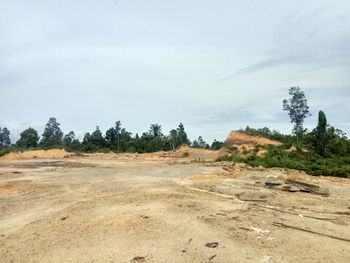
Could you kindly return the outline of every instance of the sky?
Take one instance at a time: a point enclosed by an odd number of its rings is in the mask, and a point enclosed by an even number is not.
[[[323,0],[297,0],[291,1],[269,0],[178,0],[174,1],[158,0],[30,0],[0,0],[0,127],[9,127],[12,140],[18,139],[20,132],[29,127],[36,128],[41,135],[49,117],[56,117],[64,132],[74,131],[81,138],[85,132],[92,132],[98,125],[103,132],[119,120],[125,128],[135,134],[145,132],[152,123],[160,123],[165,134],[182,122],[190,138],[194,139],[201,135],[208,143],[215,139],[224,140],[229,132],[247,126],[258,128],[266,126],[290,134],[292,127],[287,112],[282,110],[282,100],[289,97],[288,88],[298,85],[305,93],[313,116],[306,119],[304,125],[310,129],[316,126],[318,111],[323,109],[330,124],[350,134],[350,0],[327,1]]]

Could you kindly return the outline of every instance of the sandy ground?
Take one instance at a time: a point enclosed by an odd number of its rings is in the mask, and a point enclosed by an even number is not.
[[[11,152],[5,155],[0,157],[0,159],[22,159],[41,158],[63,158],[73,154],[68,152],[63,149],[51,149],[49,150],[39,150],[25,151],[19,152],[21,151],[15,152]]]
[[[274,169],[255,169],[218,163],[192,163],[189,158],[167,158],[147,159],[133,157],[128,159],[124,155],[123,159],[76,158],[54,159],[0,160],[0,262],[213,262],[350,262],[350,180],[311,177],[300,173]],[[264,183],[281,181],[294,179],[318,185],[329,192],[329,196],[300,192],[290,192],[266,188]],[[299,228],[287,228],[282,226],[290,226]]]

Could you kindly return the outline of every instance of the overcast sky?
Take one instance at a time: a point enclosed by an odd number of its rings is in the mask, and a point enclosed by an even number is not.
[[[125,128],[133,133],[147,131],[151,123],[161,123],[164,134],[182,122],[192,139],[201,135],[208,141],[225,138],[228,132],[248,125],[256,128],[266,126],[289,133],[292,128],[287,113],[282,111],[282,100],[288,97],[288,87],[299,86],[305,91],[313,116],[305,120],[305,126],[312,129],[316,124],[318,110],[324,110],[331,124],[350,134],[350,0],[325,1],[321,0],[297,0],[291,1],[269,0],[108,0],[14,0],[8,1],[2,0],[0,11],[0,127],[8,126],[14,140],[22,130],[31,126],[39,130],[40,134],[49,117],[53,116],[58,119],[64,132],[72,130],[81,136],[85,132],[94,130],[98,124],[103,132],[119,119]]]

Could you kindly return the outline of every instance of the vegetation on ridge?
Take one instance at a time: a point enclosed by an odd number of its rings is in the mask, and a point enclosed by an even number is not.
[[[231,155],[220,156],[216,161],[227,161],[244,162],[251,166],[278,167],[301,170],[313,175],[326,175],[346,177],[350,177],[350,141],[341,130],[335,128],[328,123],[326,115],[323,111],[319,111],[317,125],[311,132],[303,128],[304,119],[311,115],[304,92],[298,87],[291,87],[289,91],[290,98],[283,100],[283,110],[287,111],[293,126],[292,135],[286,135],[266,127],[258,129],[247,127],[241,130],[248,134],[260,136],[284,143],[280,146],[268,145],[263,146],[259,145],[253,150],[244,149],[242,153],[234,147],[215,140],[210,147],[201,136],[191,143],[182,123],[175,129],[171,130],[168,135],[163,135],[161,124],[151,124],[149,130],[141,135],[137,134],[133,135],[121,126],[121,122],[117,121],[114,126],[109,128],[104,135],[98,127],[91,133],[86,133],[82,141],[78,141],[73,130],[64,135],[56,118],[50,118],[40,139],[37,131],[30,127],[22,132],[19,139],[15,144],[11,144],[10,137],[10,131],[5,127],[0,129],[0,156],[12,151],[20,151],[30,149],[42,149],[63,148],[72,152],[135,152],[142,153],[175,150],[185,143],[195,148],[201,148],[217,150],[224,146]],[[265,150],[265,154],[258,154],[261,149]]]
[[[269,145],[257,147],[250,155],[241,156],[237,155],[227,155],[219,157],[216,161],[228,161],[243,162],[252,166],[262,166],[267,168],[274,167],[288,168],[293,169],[302,170],[311,175],[324,175],[344,177],[350,177],[350,141],[341,130],[335,128],[328,124],[326,116],[323,111],[319,111],[317,126],[309,133],[302,125],[305,118],[310,115],[305,94],[298,88],[291,88],[289,93],[293,98],[283,101],[283,109],[289,111],[289,115],[294,126],[292,133],[294,135],[286,135],[282,134],[277,131],[272,131],[267,127],[260,129],[254,129],[247,126],[244,132],[254,135],[266,137],[266,138],[279,141],[284,144],[280,146]],[[262,147],[267,152],[262,155],[257,154]],[[295,144],[295,151],[289,149]]]

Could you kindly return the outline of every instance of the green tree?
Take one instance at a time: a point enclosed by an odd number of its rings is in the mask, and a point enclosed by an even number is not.
[[[216,140],[215,138],[214,141],[211,146],[210,149],[213,150],[217,150],[221,149],[224,145],[224,143]]]
[[[111,127],[106,131],[105,138],[106,143],[109,148],[113,150],[119,150],[119,136],[117,134],[115,127]]]
[[[0,147],[6,147],[6,148],[11,146],[10,132],[5,126],[2,130],[0,127]]]
[[[202,136],[199,136],[198,139],[198,141],[200,148],[207,148],[207,144],[204,140]]]
[[[20,134],[20,139],[15,143],[20,147],[28,148],[32,147],[36,147],[38,144],[39,139],[38,132],[34,129],[30,127],[29,128],[25,130]]]
[[[109,148],[113,150],[117,150],[119,152],[131,151],[135,152],[136,148],[134,144],[133,139],[131,136],[132,135],[131,133],[126,131],[126,129],[121,127],[121,122],[117,120],[114,127],[110,128],[106,131],[106,134],[105,139]]]
[[[117,136],[115,130],[115,129],[116,128],[113,127],[109,128],[106,132],[105,139],[110,148],[114,148],[114,144],[115,145],[117,140]]]
[[[72,131],[71,131],[63,137],[63,143],[66,149],[74,151],[75,150],[79,150],[80,146],[80,143],[78,139],[76,139],[75,133]]]
[[[318,119],[318,123],[317,127],[313,130],[314,138],[314,145],[316,149],[316,150],[321,156],[325,156],[326,154],[326,149],[329,142],[330,136],[328,135],[327,128],[328,124],[327,123],[327,119],[325,114],[323,111],[319,111]]]
[[[117,150],[120,151],[120,140],[121,126],[121,122],[119,121],[118,120],[115,124],[115,129],[117,144]]]
[[[187,136],[187,132],[186,134],[184,126],[182,123],[180,123],[178,128],[177,129],[178,134],[179,142],[180,145],[185,144],[190,145],[190,142]]]
[[[69,133],[64,136],[63,140],[65,145],[69,145],[72,144],[75,139],[75,133],[72,131],[69,132]]]
[[[91,134],[88,132],[84,134],[83,141],[84,144],[90,143]]]
[[[2,130],[0,126],[0,147],[9,147],[11,144],[10,136],[10,132],[5,126]]]
[[[148,143],[147,147],[147,151],[150,152],[155,152],[159,151],[164,150],[165,146],[165,142],[163,138],[160,136],[156,136],[151,139],[152,140]]]
[[[104,148],[106,144],[103,136],[101,130],[100,132],[99,126],[96,126],[96,127],[95,131],[91,134],[90,138],[90,142],[98,148]]]
[[[309,107],[307,104],[307,100],[303,91],[298,87],[291,87],[289,90],[289,95],[291,95],[291,98],[287,100],[288,99],[283,99],[283,110],[288,111],[288,115],[290,116],[291,123],[294,123],[293,133],[296,135],[297,139],[297,143],[299,143],[299,140],[305,131],[303,128],[303,123],[305,118],[311,116],[310,112],[309,111]]]
[[[42,136],[41,144],[45,147],[55,147],[60,146],[62,145],[62,141],[63,133],[60,128],[60,124],[57,122],[56,118],[52,117],[51,117],[46,125],[44,132]]]
[[[193,141],[192,146],[194,148],[203,148],[201,149],[209,148],[209,145],[207,148],[207,143],[203,140],[202,136],[199,136],[198,139]]]
[[[161,129],[162,131],[161,125],[157,124],[151,124],[149,131],[149,134],[153,136],[154,137],[162,136]]]
[[[127,129],[123,128],[120,130],[119,141],[120,147],[120,151],[124,151],[122,152],[129,151],[130,149],[133,151],[135,151],[134,146],[132,135],[132,133],[125,130]]]
[[[174,151],[179,145],[179,139],[177,130],[174,129],[170,131],[168,138],[171,148]]]
[[[86,132],[83,138],[82,145],[82,150],[88,152],[93,152],[97,150],[97,148],[92,142],[91,135],[88,131],[87,134]]]
[[[350,142],[346,136],[346,135],[342,130],[334,128],[333,126],[328,126],[327,129],[327,137],[328,141],[326,150],[327,150],[326,154],[333,154],[339,156],[345,156],[349,154],[350,154]]]

